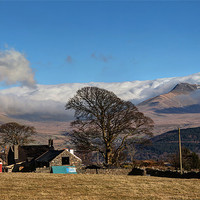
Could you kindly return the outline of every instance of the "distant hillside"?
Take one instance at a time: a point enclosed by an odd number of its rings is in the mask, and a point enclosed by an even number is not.
[[[139,108],[145,110],[151,110],[155,112],[160,112],[161,114],[161,110],[169,109],[174,108],[179,108],[188,107],[193,105],[200,104],[199,98],[200,94],[200,85],[195,84],[183,83],[178,83],[173,89],[168,92],[152,98],[148,99],[144,101],[139,104],[138,105]]]
[[[196,90],[200,89],[200,85],[194,84],[184,83],[180,83],[176,85],[171,91],[172,93],[181,94],[185,94],[190,93]]]
[[[173,130],[160,135],[156,136],[151,139],[152,144],[147,146],[142,149],[141,150],[138,146],[137,148],[137,152],[135,157],[138,159],[166,159],[168,155],[172,154],[177,153],[179,149],[178,142],[178,130]],[[195,152],[200,155],[200,126],[195,128],[181,129],[181,134],[182,146],[184,146],[190,149],[191,151]]]
[[[172,89],[168,92],[152,98],[148,99],[137,105],[140,111],[144,113],[155,121],[155,134],[157,135],[174,129],[180,126],[186,128],[190,128],[199,126],[200,112],[200,85],[196,84],[183,83],[179,83]]]

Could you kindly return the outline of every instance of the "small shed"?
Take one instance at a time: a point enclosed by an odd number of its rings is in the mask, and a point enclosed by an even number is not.
[[[56,166],[65,166],[65,170],[67,170],[67,168],[70,168],[75,167],[78,174],[79,173],[81,172],[82,160],[78,157],[76,156],[72,150],[70,151],[67,149],[63,149],[65,150],[50,150],[45,153],[39,157],[35,160],[36,164],[36,169],[37,167],[39,168],[43,167],[47,168],[48,167],[56,170],[60,168],[53,167]]]

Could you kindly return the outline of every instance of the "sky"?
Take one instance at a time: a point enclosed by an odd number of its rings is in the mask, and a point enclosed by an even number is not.
[[[45,0],[41,1],[9,1],[0,0],[0,88],[5,88],[17,85],[24,85],[32,88],[36,84],[50,85],[66,83],[113,82],[119,82],[141,80],[152,80],[161,78],[186,76],[200,71],[200,1],[98,1],[49,1]]]

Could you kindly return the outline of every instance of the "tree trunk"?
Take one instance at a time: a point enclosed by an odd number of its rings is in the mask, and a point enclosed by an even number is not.
[[[106,147],[105,162],[107,163],[104,163],[108,166],[111,166],[113,164],[112,161],[113,156],[112,149],[112,148],[109,142],[108,144],[107,142]]]

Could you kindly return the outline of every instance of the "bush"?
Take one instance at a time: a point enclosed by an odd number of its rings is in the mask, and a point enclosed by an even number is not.
[[[182,150],[182,160],[183,168],[186,170],[196,169],[200,169],[200,161],[199,157],[195,152],[191,152],[188,148],[183,147]],[[180,159],[179,154],[174,154],[173,156],[172,154],[171,160],[172,161],[170,161],[173,167],[178,168],[180,167]]]

